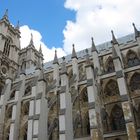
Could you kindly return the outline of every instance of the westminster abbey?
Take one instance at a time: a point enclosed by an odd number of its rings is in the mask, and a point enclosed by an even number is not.
[[[133,22],[134,33],[128,35],[117,39],[111,30],[111,41],[96,46],[92,37],[91,40],[91,45],[88,49],[78,52],[74,51],[76,46],[72,45],[72,54],[58,59],[56,50],[54,53],[54,60],[43,64],[43,58],[42,49],[36,50],[32,34],[29,45],[22,49],[20,46],[20,34],[19,25],[14,27],[9,20],[7,10],[0,20],[0,140],[140,140],[140,32]]]

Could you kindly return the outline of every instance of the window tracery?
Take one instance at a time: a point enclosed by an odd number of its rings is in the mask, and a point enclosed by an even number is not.
[[[130,85],[131,91],[139,90],[140,88],[140,73],[135,73],[131,78]]]
[[[130,50],[129,50],[127,54],[127,61],[128,67],[131,67],[139,64],[139,60],[136,53],[134,51]]]
[[[110,81],[109,79],[109,81],[106,85],[104,93],[106,96],[113,96],[119,94],[119,90],[118,85],[116,81],[111,79]]]
[[[125,122],[122,108],[120,106],[116,105],[114,105],[113,109],[112,107],[111,116],[111,126],[112,130],[125,130]]]

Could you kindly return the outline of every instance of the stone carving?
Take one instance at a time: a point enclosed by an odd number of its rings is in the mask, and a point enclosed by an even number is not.
[[[79,67],[79,81],[85,80],[86,78],[86,72],[83,64],[80,64]]]

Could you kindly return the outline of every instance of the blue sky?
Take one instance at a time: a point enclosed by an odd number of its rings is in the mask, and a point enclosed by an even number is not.
[[[9,12],[9,18],[11,22],[15,25],[16,25],[18,20],[20,21],[20,26],[25,25],[27,25],[32,28],[39,31],[42,35],[43,36],[42,41],[49,45],[47,46],[50,48],[54,46],[57,47],[62,47],[63,39],[63,32],[62,32],[66,24],[67,19],[75,21],[74,20],[75,16],[75,12],[69,10],[64,7],[64,0],[19,0],[13,0],[15,1],[9,0],[1,0],[0,9],[1,9],[0,16],[2,17],[3,14],[6,8]]]
[[[45,62],[53,59],[55,50],[57,50],[58,58],[71,53],[72,49],[72,45],[74,42],[76,51],[79,51],[91,47],[91,37],[93,37],[95,44],[100,44],[107,41],[111,41],[111,30],[113,30],[117,38],[124,36],[128,34],[133,33],[133,29],[132,25],[133,21],[138,29],[140,29],[140,14],[139,10],[140,4],[140,0],[133,0],[27,0],[0,0],[0,17],[4,14],[5,9],[9,8],[9,19],[12,24],[16,25],[17,21],[20,20],[21,42],[21,48],[26,47],[29,43],[32,32],[33,38],[36,49],[40,49],[39,48],[41,44],[44,55]]]

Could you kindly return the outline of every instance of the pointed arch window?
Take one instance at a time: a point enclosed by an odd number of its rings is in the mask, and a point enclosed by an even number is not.
[[[140,90],[140,73],[134,73],[134,74],[131,78],[130,85],[131,91],[138,90]]]
[[[131,67],[139,64],[139,60],[136,53],[134,51],[130,50],[129,50],[127,54],[127,61],[128,67]]]
[[[114,105],[114,107],[112,108],[111,115],[110,119],[111,117],[111,126],[112,130],[125,130],[125,122],[122,108],[118,105]]]
[[[111,81],[110,79],[106,85],[104,93],[106,96],[113,96],[119,94],[119,90],[117,82],[115,80],[111,79]]]
[[[7,37],[4,45],[4,47],[3,54],[7,56],[9,56],[10,50],[11,40],[8,38]]]
[[[31,86],[27,86],[27,88],[25,90],[25,94],[23,95],[30,95],[31,93]]]

